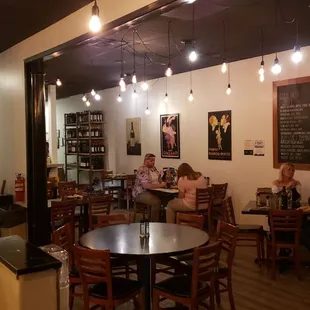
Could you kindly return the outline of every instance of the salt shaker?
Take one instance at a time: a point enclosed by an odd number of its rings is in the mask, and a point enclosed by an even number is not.
[[[147,221],[149,220],[145,221],[145,236],[148,238],[150,236],[149,225],[149,221]]]
[[[140,223],[140,238],[144,238],[145,236],[145,224],[143,220],[141,220]]]

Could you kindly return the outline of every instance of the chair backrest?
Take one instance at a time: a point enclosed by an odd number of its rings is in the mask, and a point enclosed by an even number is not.
[[[68,195],[73,195],[75,193],[76,185],[76,181],[72,181],[68,182],[59,182],[58,185],[58,192],[60,197],[62,198],[67,195],[69,191],[71,193]]]
[[[53,197],[53,183],[52,183],[48,181],[47,184],[47,197],[48,199],[52,199]]]
[[[194,248],[194,251],[192,265],[192,273],[191,294],[192,298],[197,297],[198,291],[199,281],[210,281],[212,286],[214,287],[215,279],[215,274],[218,267],[219,260],[221,248],[221,242],[219,241],[207,246]]]
[[[50,209],[51,215],[51,223],[52,231],[56,231],[57,223],[61,222],[62,225],[68,223],[72,225],[72,229],[74,229],[74,219],[76,204],[75,200],[69,200],[65,201],[52,201],[51,204],[51,211]]]
[[[212,206],[213,194],[214,189],[211,187],[207,187],[209,188],[197,188],[196,191],[196,210],[207,209]]]
[[[100,227],[98,224],[94,223],[94,218],[95,218],[100,215],[105,215],[110,214],[111,204],[113,197],[112,195],[101,195],[103,196],[98,196],[94,197],[90,196],[89,199],[89,226],[92,231],[95,227]]]
[[[84,309],[90,309],[89,304],[89,285],[99,283],[106,283],[107,287],[107,299],[112,309],[113,302],[112,287],[112,276],[111,267],[110,250],[93,250],[84,248],[79,246],[75,246],[74,249],[75,258],[78,270],[80,275],[83,288],[84,300]]]
[[[72,235],[72,228],[70,224],[69,223],[62,226],[56,230],[52,232],[52,243],[61,247],[67,251],[68,252],[69,262],[69,268],[73,267],[72,266],[73,261],[72,257],[73,253],[73,241],[74,239]]]
[[[303,210],[271,210],[269,214],[269,218],[271,231],[272,241],[273,243],[277,243],[277,233],[291,233],[295,235],[295,243],[297,246],[300,242],[300,237],[302,222]]]
[[[185,213],[177,213],[176,220],[176,224],[189,226],[197,228],[203,230],[204,228],[204,216],[202,215],[193,214]]]
[[[119,214],[115,214],[99,215],[97,217],[97,223],[98,227],[105,227],[114,225],[125,224],[130,224],[131,222],[131,214],[127,213],[117,213]]]
[[[235,218],[234,209],[231,195],[223,200],[222,199],[221,209],[224,221],[234,226],[236,225]]]
[[[221,240],[221,248],[222,252],[227,252],[226,259],[227,264],[229,272],[231,272],[231,268],[233,263],[238,235],[238,229],[237,227],[230,224],[222,221],[218,221],[216,239],[217,241]]]
[[[222,184],[214,184],[210,185],[214,188],[213,198],[216,199],[225,199],[228,185],[228,183],[224,183]]]
[[[126,178],[126,186],[127,192],[129,189],[129,191],[133,189],[135,183],[136,177],[136,175],[134,174],[132,175],[127,175]]]

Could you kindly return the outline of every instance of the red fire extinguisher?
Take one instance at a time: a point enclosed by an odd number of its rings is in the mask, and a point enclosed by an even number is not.
[[[15,201],[18,202],[23,202],[25,199],[25,179],[20,172],[16,174],[15,187]]]

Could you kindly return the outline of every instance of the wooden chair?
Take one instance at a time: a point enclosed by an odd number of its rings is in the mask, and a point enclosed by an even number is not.
[[[121,186],[117,185],[111,185],[111,184],[107,185],[105,184],[112,182],[112,184],[113,184],[113,171],[109,170],[111,171],[103,171],[101,175],[102,185],[103,183],[103,189],[110,192],[111,193],[113,198],[118,196],[119,190],[123,189],[122,188]]]
[[[113,197],[112,195],[103,195],[105,196],[100,196],[94,197],[90,196],[89,199],[89,210],[88,208],[89,214],[89,229],[92,230],[100,226],[96,220],[97,215],[98,216],[110,214],[111,204]]]
[[[265,260],[264,236],[264,231],[262,225],[248,225],[236,224],[234,210],[232,200],[230,196],[222,201],[222,212],[223,220],[228,223],[238,228],[238,233],[237,246],[256,247],[257,251],[257,257],[256,262],[261,263]]]
[[[110,252],[107,250],[92,250],[75,246],[75,255],[78,269],[80,273],[83,288],[84,310],[93,309],[93,304],[98,305],[105,309],[112,309],[133,299],[138,307],[138,309],[144,309],[144,291],[141,284],[137,281],[119,277],[112,277]]]
[[[224,292],[228,292],[231,310],[235,310],[235,306],[232,288],[232,267],[234,259],[236,246],[238,235],[238,229],[234,226],[230,224],[226,223],[222,221],[218,221],[216,239],[217,241],[221,240],[221,252],[226,252],[226,261],[222,261],[220,257],[218,272],[216,274],[216,282],[215,286],[216,298],[217,303],[219,306],[221,302],[221,298],[220,294]]]
[[[97,221],[98,227],[105,227],[114,225],[125,224],[129,224],[131,223],[132,215],[129,213],[119,213],[115,214],[99,215],[97,217]]]
[[[62,198],[66,195],[65,194],[64,191],[69,191],[71,192],[70,196],[71,195],[75,193],[76,185],[76,181],[72,181],[68,182],[59,182],[58,185],[58,189],[59,197]],[[67,195],[68,192],[66,192]]]
[[[215,279],[216,269],[218,268],[221,246],[221,242],[217,242],[211,245],[194,249],[192,269],[191,276],[185,275],[175,276],[155,284],[153,291],[153,305],[152,309],[155,310],[161,309],[159,302],[165,299],[169,299],[179,304],[190,306],[191,309],[198,309],[199,303],[207,308],[214,310],[214,299]],[[207,305],[203,302],[209,297],[209,305]],[[208,281],[204,281],[207,277]]]
[[[137,214],[142,214],[142,219],[143,221],[148,220],[150,220],[151,216],[151,208],[149,205],[142,203],[141,203],[134,201],[133,218],[133,222],[136,222],[136,218]]]
[[[128,211],[131,207],[132,207],[133,203],[132,191],[135,183],[136,177],[136,175],[127,175],[126,178],[125,183],[126,181],[126,185],[125,189],[119,189],[118,194],[118,207],[121,208],[121,203],[122,201],[126,201],[126,207]]]
[[[177,213],[176,220],[176,224],[189,226],[197,228],[202,230],[204,229],[204,225],[205,219],[203,215],[200,215],[188,213]]]
[[[213,199],[211,215],[212,219],[212,225],[214,222],[222,219],[222,211],[221,213],[222,207],[222,201],[226,198],[226,194],[228,186],[228,183],[224,183],[222,184],[214,184],[210,185],[214,188],[213,197]]]
[[[207,216],[208,224],[208,232],[212,232],[213,228],[212,223],[212,213],[213,195],[214,189],[213,187],[209,187],[207,188],[197,188],[196,191],[196,213],[201,214],[203,214],[206,218]]]
[[[291,258],[286,256],[281,256],[277,254],[277,250],[284,249],[291,249],[293,252],[293,259],[295,266],[295,271],[298,278],[301,279],[301,271],[300,248],[300,237],[303,213],[302,210],[271,210],[269,214],[270,225],[271,231],[271,240],[267,240],[267,257],[271,257],[272,269],[272,279],[276,279],[276,260],[286,260]]]
[[[47,199],[53,199],[53,183],[52,183],[48,181],[47,184]]]
[[[54,231],[52,234],[52,242],[66,250],[68,252],[69,264],[69,309],[72,310],[74,303],[74,297],[82,297],[83,293],[76,293],[75,290],[76,286],[81,285],[81,280],[78,272],[75,266],[74,256],[73,249],[73,241],[74,239],[72,235],[72,229],[69,223],[68,223]]]

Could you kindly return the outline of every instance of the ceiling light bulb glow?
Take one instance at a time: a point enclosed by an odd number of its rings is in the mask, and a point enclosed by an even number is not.
[[[230,95],[232,91],[231,89],[231,85],[229,83],[226,91],[227,96],[228,95]]]
[[[124,78],[122,75],[119,82],[119,86],[122,88],[125,88],[126,86],[126,82],[125,84]]]
[[[191,89],[189,96],[188,95],[188,99],[191,103],[194,99],[193,92]]]
[[[189,59],[191,62],[195,62],[197,60],[198,56],[195,50],[192,50],[189,55]]]
[[[88,99],[85,103],[88,108],[90,105],[90,101]]]
[[[264,74],[260,74],[260,79],[259,77],[260,81],[260,82],[264,82],[265,79]]]
[[[96,95],[96,93],[94,89],[91,90],[91,95],[94,96]]]
[[[260,68],[258,73],[260,74],[258,75],[264,75],[265,72],[264,67],[262,64],[261,68]]]
[[[82,98],[82,101],[85,102],[87,101],[87,98],[85,94]]]
[[[221,69],[222,73],[226,73],[227,71],[227,66],[226,62],[223,62]]]
[[[136,91],[135,89],[132,95],[132,98],[135,99],[139,96],[138,95]]]
[[[98,102],[101,98],[101,97],[99,93],[98,92],[95,96],[95,98]]]
[[[164,102],[167,103],[168,103],[168,94],[166,93],[165,95]]]
[[[99,16],[99,7],[97,5],[96,0],[95,3],[92,8],[92,15],[89,24],[89,29],[94,33],[95,33],[99,32],[102,26]]]
[[[171,70],[171,65],[169,64],[166,70],[165,74],[167,77],[171,77],[173,73],[172,68]]]
[[[276,57],[274,61],[274,63],[271,70],[273,74],[277,75],[277,74],[281,73],[281,66],[277,57]]]
[[[190,4],[194,3],[196,0],[187,0],[187,3]]]
[[[146,116],[147,115],[150,115],[151,113],[151,112],[148,107],[147,107],[145,111]]]
[[[120,94],[119,95],[117,98],[117,101],[120,102],[122,102],[122,98]]]
[[[62,83],[59,78],[56,80],[56,84],[58,87],[62,86]]]
[[[134,71],[132,78],[132,83],[135,84],[137,83],[137,79],[136,74]]]
[[[144,81],[141,86],[142,90],[144,91],[148,90],[149,86],[147,82]]]
[[[296,64],[300,63],[302,59],[302,55],[301,51],[300,46],[295,46],[294,51],[294,53],[292,55],[292,61]]]

